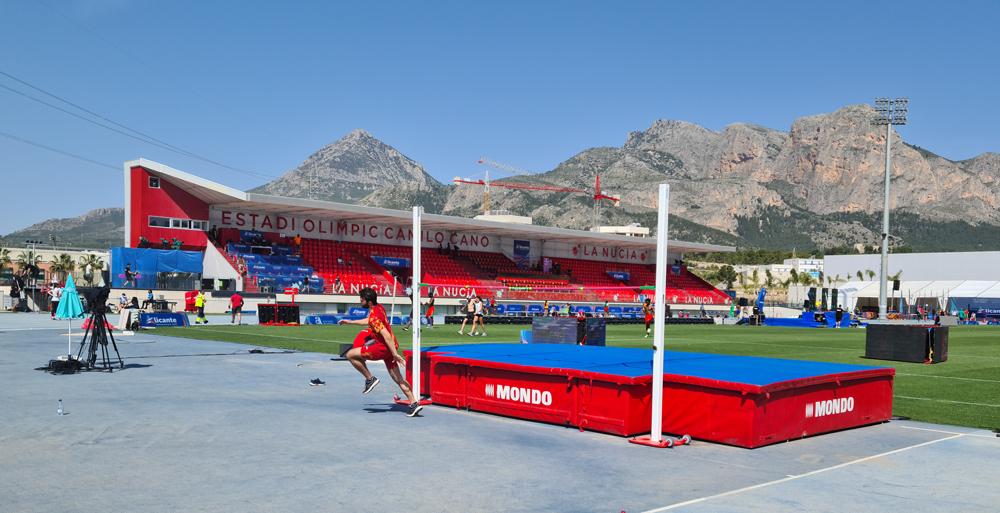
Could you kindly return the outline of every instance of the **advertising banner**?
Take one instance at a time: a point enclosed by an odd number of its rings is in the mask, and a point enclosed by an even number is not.
[[[372,256],[372,259],[381,266],[389,268],[410,268],[410,260],[407,258]]]
[[[139,318],[140,326],[145,327],[178,326],[189,326],[187,315],[183,313],[140,313]]]

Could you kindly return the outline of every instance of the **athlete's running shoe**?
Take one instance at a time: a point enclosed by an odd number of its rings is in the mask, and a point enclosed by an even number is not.
[[[414,417],[418,415],[420,411],[425,407],[418,402],[414,402],[409,405],[407,413],[407,416]]]
[[[310,380],[310,386],[320,386],[325,385],[325,382],[317,378]]]
[[[378,385],[380,381],[378,377],[374,376],[366,380],[364,385],[363,394],[367,394]]]

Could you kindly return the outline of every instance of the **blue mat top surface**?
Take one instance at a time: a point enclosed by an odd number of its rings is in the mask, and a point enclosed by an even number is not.
[[[652,374],[652,350],[637,348],[581,346],[556,344],[469,344],[429,347],[424,350],[465,358],[534,367],[569,369],[635,378]],[[819,376],[877,369],[882,367],[759,357],[665,351],[664,373],[689,376],[720,381],[760,386],[776,383]]]

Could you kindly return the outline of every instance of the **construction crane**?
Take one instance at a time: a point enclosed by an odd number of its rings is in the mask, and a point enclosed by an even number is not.
[[[595,179],[595,187],[593,192],[577,188],[540,184],[534,184],[500,181],[490,181],[489,174],[490,167],[512,173],[516,175],[535,174],[515,167],[493,161],[483,156],[477,163],[486,167],[483,179],[474,180],[455,177],[453,182],[459,184],[483,185],[483,212],[487,214],[490,210],[490,187],[498,187],[510,189],[540,191],[591,195],[594,201],[594,225],[598,226],[600,218],[600,210],[602,201],[610,201],[616,206],[620,206],[621,199],[604,193],[601,188],[599,174]]]

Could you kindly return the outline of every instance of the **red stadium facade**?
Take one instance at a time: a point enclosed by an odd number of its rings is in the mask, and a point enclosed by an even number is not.
[[[274,290],[306,278],[317,294],[351,294],[365,286],[373,286],[385,295],[403,296],[406,280],[430,284],[439,298],[485,295],[501,300],[599,302],[636,302],[642,287],[654,284],[655,239],[428,214],[424,214],[420,237],[424,272],[418,281],[406,274],[412,246],[411,212],[296,198],[280,197],[237,190],[142,158],[125,163],[126,247],[168,247],[206,252],[205,278],[231,279],[238,283],[235,288],[252,292]],[[667,302],[679,305],[728,306],[729,297],[678,265],[668,276]],[[683,259],[684,253],[733,250],[728,247],[669,240],[670,261]]]

